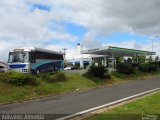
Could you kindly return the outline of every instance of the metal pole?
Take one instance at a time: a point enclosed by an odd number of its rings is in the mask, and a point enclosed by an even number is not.
[[[155,36],[152,40],[152,54],[153,54],[153,48],[154,40],[159,37],[160,37],[158,34],[157,36]],[[152,59],[153,61],[153,55],[152,56],[151,54]]]
[[[64,55],[64,61],[65,59],[66,52],[64,51],[68,50],[66,48],[62,48]]]
[[[159,37],[160,37],[158,34],[157,36],[155,36],[152,40],[152,51],[153,53],[153,48],[154,40]]]

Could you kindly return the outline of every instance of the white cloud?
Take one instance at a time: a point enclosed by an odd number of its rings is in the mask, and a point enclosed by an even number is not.
[[[139,44],[134,40],[129,40],[131,41],[127,41],[119,43],[115,43],[103,44],[103,46],[107,45],[108,46],[115,46],[125,48],[136,49],[141,50],[143,48],[141,44]]]
[[[160,1],[158,0],[110,0],[92,0],[88,1],[84,0],[75,0],[77,1],[69,0],[57,0],[59,1],[47,0],[43,1],[35,0],[30,1],[14,0],[8,1],[6,5],[6,0],[1,0],[0,7],[0,44],[0,56],[4,57],[3,56],[4,52],[7,51],[11,48],[27,45],[37,46],[41,47],[46,45],[43,43],[57,40],[65,41],[64,42],[65,45],[69,40],[75,42],[79,37],[72,35],[69,31],[65,31],[61,22],[68,23],[74,23],[83,26],[89,30],[84,37],[84,44],[88,47],[97,47],[102,45],[96,37],[97,34],[109,35],[115,32],[124,32],[136,34],[149,36],[159,34],[160,28],[160,14],[159,16],[160,8]],[[121,45],[114,43],[111,45],[120,46],[125,46],[133,48],[141,49],[145,49],[149,50],[150,46],[149,44],[148,47],[136,43],[135,41],[126,42],[122,42]],[[47,12],[37,9],[31,12],[26,9],[30,9],[30,5],[34,3],[40,3],[51,6],[51,11]],[[72,46],[68,45],[69,48],[71,48],[68,52],[68,58],[72,57],[76,54]],[[56,49],[64,46],[64,45],[55,44]]]
[[[67,41],[71,41],[75,42],[77,39],[77,37],[69,33],[67,32],[69,31],[56,30],[59,29],[59,26],[64,27],[58,24],[56,26],[52,26],[52,22],[55,22],[51,13],[38,10],[36,10],[33,12],[28,11],[29,7],[23,0],[23,2],[18,0],[14,0],[7,3],[8,4],[3,4],[3,2],[6,3],[6,1],[2,1],[2,3],[0,3],[0,19],[1,17],[0,24],[0,46],[1,44],[0,51],[0,59],[4,59],[6,62],[8,54],[9,50],[10,50],[16,47],[27,46],[29,46],[44,47],[46,42],[50,42],[56,40],[67,42]]]
[[[64,0],[54,1],[48,0],[51,4],[55,5],[55,9],[54,9],[57,13],[66,18],[65,20],[69,19],[69,20],[78,24],[80,24],[89,29],[98,32],[105,34],[110,34],[116,31],[117,32],[131,32],[138,34],[149,35],[158,34],[159,32],[160,21],[159,20],[160,16],[159,15],[160,8],[159,7],[160,1],[158,0],[152,0],[154,1],[146,0],[140,0],[142,1],[136,0],[132,1],[120,0],[98,0],[100,1],[94,0],[87,1],[85,0],[77,0],[73,2],[72,0]]]
[[[66,55],[65,58],[68,59],[81,58],[82,56],[77,49],[76,45],[75,47],[73,47],[68,44],[62,44],[60,45],[49,45],[45,47],[47,49],[59,51],[64,52],[62,49],[63,48],[67,48],[65,51]]]
[[[87,32],[84,37],[83,43],[81,43],[85,46],[84,47],[88,48],[92,48],[101,47],[102,46],[101,41],[100,43],[97,39],[96,41],[96,33],[92,32]]]

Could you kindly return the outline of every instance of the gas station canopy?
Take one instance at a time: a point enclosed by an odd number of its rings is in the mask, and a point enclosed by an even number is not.
[[[81,53],[82,54],[88,54],[101,55],[105,55],[114,57],[127,56],[133,57],[134,56],[143,56],[154,55],[157,53],[155,52],[140,50],[133,49],[123,48],[110,46],[106,46],[106,47],[99,48],[86,50],[82,50]]]

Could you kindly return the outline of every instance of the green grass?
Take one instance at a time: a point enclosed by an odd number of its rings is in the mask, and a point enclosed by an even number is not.
[[[104,86],[109,86],[126,83],[127,82],[132,81],[135,79],[133,76],[133,75],[122,77],[117,77],[116,72],[114,76],[112,74],[112,79],[102,79],[94,77],[93,76],[88,78],[89,77],[85,77],[80,74],[74,73],[67,73],[66,75],[66,79],[65,81],[49,83],[47,81],[38,79],[40,84],[36,86],[28,85],[22,86],[18,86],[7,83],[0,81],[0,104],[5,103],[7,103],[15,101],[21,101],[30,99],[34,99],[38,97],[44,96],[61,94],[66,93],[83,91],[87,90]],[[145,78],[145,80],[147,75],[149,77],[153,75],[147,74],[146,73]],[[143,78],[141,74],[139,78]],[[157,73],[156,73],[154,74],[159,74]],[[122,74],[118,75],[121,76],[121,75]],[[135,77],[137,78],[139,77]]]
[[[160,92],[158,92],[154,94],[141,99],[135,101],[121,106],[117,108],[115,108],[111,110],[109,110],[101,114],[97,114],[88,118],[84,119],[87,120],[142,120],[142,117],[148,115],[153,115],[157,117],[158,113],[159,115],[157,119],[155,120],[159,120],[160,118],[160,106],[159,108],[160,102]]]
[[[117,78],[125,80],[135,80],[144,79],[148,79],[154,76],[159,76],[160,75],[160,71],[152,72],[143,72],[136,70],[136,72],[135,70],[133,74],[127,74],[129,75],[125,74],[122,74],[115,71],[111,72],[113,73],[111,74]]]
[[[34,98],[42,96],[53,95],[61,94],[63,93],[76,92],[85,90],[97,87],[98,86],[102,84],[100,83],[98,83],[98,84],[88,78],[81,76],[83,75],[77,74],[67,74],[67,80],[59,82],[48,83],[48,82],[41,80],[39,80],[40,84],[36,86],[28,86],[30,85],[22,86],[17,86],[2,82],[1,80],[0,83],[0,103],[6,103],[14,101],[22,101],[22,100]]]

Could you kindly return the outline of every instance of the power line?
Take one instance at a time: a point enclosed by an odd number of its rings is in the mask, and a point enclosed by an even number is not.
[[[3,5],[16,8],[26,10],[28,11],[29,9],[22,7],[9,4],[0,2],[1,5]]]

